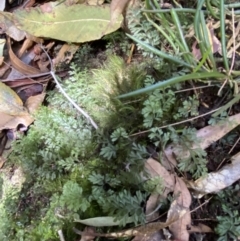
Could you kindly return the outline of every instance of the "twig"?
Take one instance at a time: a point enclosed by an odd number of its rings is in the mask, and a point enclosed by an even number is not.
[[[188,122],[190,122],[191,121],[207,115],[208,115],[217,111],[220,109],[221,109],[221,107],[216,109],[215,109],[204,114],[191,118],[190,118],[186,120],[182,121],[167,125],[159,127],[157,128],[162,129],[169,127],[174,126]],[[150,132],[150,130],[147,130],[143,131],[136,133],[130,135],[130,137],[146,133]]]
[[[58,230],[58,234],[60,239],[60,241],[65,241],[65,238],[64,238],[62,230]]]
[[[57,87],[58,87],[60,91],[71,104],[83,115],[87,118],[95,129],[98,129],[98,126],[97,125],[88,114],[75,103],[67,94],[61,86],[59,82],[56,77],[56,76],[53,71],[50,71],[50,73],[52,76],[57,85]]]
[[[41,47],[43,51],[44,51],[48,58],[51,66],[51,70],[50,73],[52,76],[57,85],[57,87],[58,87],[60,91],[71,104],[83,115],[87,118],[95,129],[98,129],[98,127],[97,125],[89,115],[73,101],[64,90],[57,79],[57,78],[53,70],[53,66],[52,61],[49,55],[45,49],[44,49],[42,45]]]

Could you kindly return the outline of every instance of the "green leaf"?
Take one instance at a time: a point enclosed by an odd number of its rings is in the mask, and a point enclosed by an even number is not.
[[[27,9],[19,9],[14,12],[14,18],[15,22],[18,27],[34,36],[41,37],[51,38],[69,42],[76,42],[80,43],[100,39],[104,35],[115,31],[120,27],[122,20],[122,16],[120,16],[114,24],[110,24],[110,8],[108,5],[94,6],[79,4],[68,6],[64,4],[57,5],[59,4],[56,2],[49,2],[39,7]]]
[[[93,218],[85,219],[83,220],[75,219],[75,222],[78,222],[84,224],[88,226],[100,227],[107,226],[118,226],[120,224],[120,220],[116,220],[116,218],[114,217],[97,217]],[[127,223],[131,223],[133,222],[133,218],[131,217],[129,217],[126,222]]]
[[[223,78],[225,75],[218,72],[205,72],[203,73],[194,73],[182,76],[180,76],[174,77],[165,81],[160,82],[150,86],[125,94],[118,96],[119,99],[123,98],[130,97],[141,94],[144,94],[153,90],[162,88],[188,80],[195,79],[215,78]]]

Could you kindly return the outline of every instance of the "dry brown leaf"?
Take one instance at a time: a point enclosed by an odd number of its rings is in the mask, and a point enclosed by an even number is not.
[[[81,240],[79,241],[92,241],[94,240],[96,236],[94,234],[96,231],[94,227],[85,227],[84,231],[86,234],[81,235]]]
[[[33,41],[27,38],[28,39],[25,39],[19,51],[18,52],[18,57],[21,58],[22,56],[26,51],[27,50],[31,47],[32,47],[33,43]]]
[[[217,52],[217,53],[222,54],[221,43],[219,39],[218,39],[214,33],[214,28],[211,21],[210,21],[206,24],[206,28],[208,35],[208,40],[211,47],[211,51],[213,54]],[[202,57],[200,49],[196,48],[196,46],[198,42],[196,41],[195,41],[192,46],[192,53],[194,57],[198,60],[200,60]],[[190,29],[190,31],[188,35],[186,35],[186,37],[190,37],[194,36],[194,30],[192,29]]]
[[[44,93],[34,96],[32,96],[28,98],[25,104],[26,108],[28,109],[30,114],[33,114],[41,105],[44,100],[46,94]]]
[[[134,241],[166,241],[166,240],[163,236],[162,232],[160,231],[158,231],[154,233],[150,236],[145,237],[143,236],[137,235],[131,240]]]
[[[198,225],[194,226],[190,226],[190,229],[187,231],[190,233],[212,233],[213,231],[211,228],[204,224],[199,223]]]
[[[0,156],[0,170],[2,168],[6,160],[4,157]]]
[[[158,194],[152,194],[148,199],[148,200],[146,204],[146,212],[145,210],[146,216],[146,221],[149,222],[153,220],[158,217],[158,211],[157,213],[156,209],[159,205],[160,199],[161,201],[161,196]]]
[[[9,57],[11,61],[11,63],[15,69],[22,73],[26,75],[32,75],[39,74],[42,72],[38,69],[28,65],[23,62],[16,56],[12,50],[10,40],[8,37],[8,43]]]
[[[34,118],[29,114],[24,115],[20,116],[11,116],[0,112],[0,117],[1,115],[0,122],[0,130],[9,129],[16,129],[20,123],[22,125],[25,127],[28,127],[34,120]]]
[[[145,164],[145,168],[148,172],[151,177],[155,177],[158,176],[162,178],[163,184],[165,188],[163,195],[165,197],[166,197],[168,193],[173,191],[174,190],[175,182],[175,177],[174,175],[169,173],[159,162],[151,158],[149,158],[146,162]]]
[[[175,202],[172,203],[170,208],[168,212],[168,217],[167,222],[169,222],[172,220],[176,220],[176,216],[181,216],[177,220],[170,225],[169,228],[173,235],[175,239],[177,239],[183,241],[188,241],[189,239],[189,233],[187,229],[187,228],[191,223],[190,207],[192,199],[191,200],[191,195],[186,185],[180,178],[176,177],[176,184],[174,190],[174,195],[176,199]],[[179,215],[179,213],[182,213],[183,211],[184,215]]]
[[[0,10],[0,34],[4,34],[5,33],[13,39],[17,41],[19,41],[23,40],[25,36],[25,32],[21,30],[19,30],[16,26],[13,21],[13,17],[12,13],[6,12],[1,12]]]
[[[195,197],[200,198],[206,194],[211,193],[216,193],[225,188],[232,185],[235,182],[240,179],[240,152],[231,158],[231,163],[224,166],[223,168],[216,172],[209,173],[206,177],[202,177],[193,182],[189,182],[190,187],[195,191]]]
[[[0,113],[4,113],[9,115],[16,116],[27,115],[28,113],[24,107],[23,108],[23,104],[20,98],[19,97],[12,89],[1,82],[0,83]]]
[[[196,41],[195,41],[192,46],[192,53],[195,58],[195,59],[200,60],[202,56],[201,57],[201,52],[199,48],[197,48],[197,46],[198,42]]]
[[[90,5],[96,5],[94,6],[98,5],[102,5],[104,2],[104,0],[86,0],[87,4]]]
[[[79,45],[75,44],[64,44],[59,51],[56,57],[56,58],[53,59],[53,63],[55,67],[56,66],[61,63],[66,62],[64,63],[69,63],[73,57],[73,56],[78,49],[79,47]]]
[[[113,25],[118,18],[124,11],[127,5],[130,1],[131,0],[112,0],[110,5],[111,17],[111,22],[109,23]]]
[[[26,111],[24,115],[18,115],[12,116],[8,114],[0,112],[0,117],[1,115],[0,122],[0,130],[7,129],[16,129],[20,123],[22,125],[25,127],[28,127],[34,120],[34,118],[27,112]],[[44,99],[45,95],[45,93],[42,93],[42,94],[30,97],[26,102],[26,106],[29,110],[30,113],[34,113],[39,106],[40,106]]]

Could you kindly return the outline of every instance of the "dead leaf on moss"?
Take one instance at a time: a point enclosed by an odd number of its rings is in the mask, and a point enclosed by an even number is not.
[[[231,159],[231,163],[224,166],[223,168],[216,172],[209,173],[206,177],[202,177],[193,182],[189,182],[190,187],[195,191],[195,197],[200,198],[206,194],[211,193],[217,193],[223,189],[227,187],[232,185],[235,182],[240,179],[240,151],[239,153],[232,157]]]

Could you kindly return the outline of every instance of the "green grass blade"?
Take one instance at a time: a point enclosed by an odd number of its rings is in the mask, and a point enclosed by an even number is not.
[[[170,35],[169,35],[163,30],[162,26],[157,24],[153,21],[150,19],[148,15],[144,13],[145,16],[149,22],[150,23],[166,38],[171,46],[172,46],[175,52],[177,52],[178,49],[175,45]]]
[[[202,57],[203,56],[205,52],[204,43],[203,45],[204,41],[203,36],[202,37],[201,27],[199,27],[200,19],[200,14],[204,1],[205,0],[200,0],[198,1],[197,10],[195,14],[194,21],[194,29],[198,43]]]
[[[224,78],[225,76],[225,75],[218,72],[206,72],[204,73],[194,73],[182,76],[174,77],[165,81],[160,82],[150,86],[125,94],[119,96],[116,98],[125,98],[135,96],[140,94],[144,94],[153,90],[167,87],[171,85],[179,83],[184,81],[196,79],[216,78]]]
[[[193,67],[193,66],[177,58],[167,54],[153,47],[138,39],[128,34],[127,35],[127,36],[139,44],[146,49],[159,56],[162,58],[166,59],[173,62],[177,63],[181,65],[192,69]]]
[[[225,23],[225,13],[224,4],[224,0],[220,0],[220,27],[221,37],[222,53],[223,58],[224,66],[227,72],[229,71],[229,63],[227,57],[226,44]]]
[[[214,70],[216,69],[216,65],[214,57],[213,58],[212,46],[213,42],[211,45],[209,38],[212,38],[212,36],[209,36],[210,30],[208,29],[207,28],[205,20],[204,15],[201,11],[200,13],[200,19],[202,30],[204,42],[204,46],[205,52],[206,54],[206,51],[210,49],[208,56],[209,58],[209,63],[210,67],[214,69]]]

